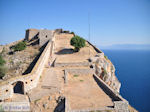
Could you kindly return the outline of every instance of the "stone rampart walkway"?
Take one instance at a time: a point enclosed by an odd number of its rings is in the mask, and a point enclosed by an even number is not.
[[[56,71],[55,72],[55,68],[51,67],[53,68],[46,68],[43,73],[43,76],[41,78],[39,83],[37,87],[32,90],[31,91],[29,94],[30,100],[33,101],[40,99],[44,96],[52,94],[59,93],[61,89],[60,82],[58,79],[58,75]]]

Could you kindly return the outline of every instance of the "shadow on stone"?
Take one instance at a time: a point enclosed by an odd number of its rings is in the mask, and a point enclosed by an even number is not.
[[[54,111],[55,112],[65,112],[65,98],[61,100],[56,107]]]
[[[30,44],[30,45],[34,46],[35,45],[39,45],[39,39],[36,39],[35,41]]]
[[[48,42],[44,44],[39,50],[40,52],[35,58],[29,66],[25,71],[23,74],[24,75],[30,73],[38,60],[40,57],[45,48],[48,43]]]
[[[13,91],[14,89],[14,93],[24,94],[24,83],[22,81],[18,81],[12,85],[14,85]]]
[[[38,33],[30,40],[28,41],[30,42],[35,41],[33,40],[38,39],[39,33]]]
[[[55,66],[55,63],[56,59],[55,59],[50,66],[53,67]]]
[[[15,53],[12,51],[11,51],[7,54],[12,55]]]
[[[73,54],[74,53],[73,49],[69,48],[64,48],[66,49],[63,49],[57,52],[56,54],[60,55],[69,54]]]
[[[101,89],[113,100],[111,101],[120,101],[121,99],[119,97],[115,96],[115,94],[106,87],[105,86],[102,82],[99,81],[97,77],[93,75],[93,77],[96,82]]]

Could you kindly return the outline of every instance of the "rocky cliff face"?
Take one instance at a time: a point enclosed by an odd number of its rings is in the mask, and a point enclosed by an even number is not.
[[[115,68],[114,66],[109,59],[105,56],[104,57],[104,53],[98,53],[95,57],[91,57],[90,60],[92,64],[92,65],[95,69],[96,76],[97,74],[102,80],[106,82],[106,84],[107,84],[115,91],[119,93],[121,85],[121,84],[118,80],[115,74]]]

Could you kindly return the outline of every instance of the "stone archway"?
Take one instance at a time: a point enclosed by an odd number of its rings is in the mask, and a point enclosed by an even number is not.
[[[14,93],[24,94],[24,83],[22,81],[18,81],[12,84],[14,85],[13,89]]]

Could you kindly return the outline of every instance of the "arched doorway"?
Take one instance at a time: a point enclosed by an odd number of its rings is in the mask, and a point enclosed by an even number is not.
[[[13,87],[14,93],[24,94],[24,83],[22,81],[18,81],[12,84],[15,86]]]

